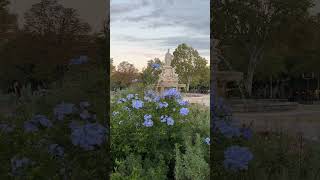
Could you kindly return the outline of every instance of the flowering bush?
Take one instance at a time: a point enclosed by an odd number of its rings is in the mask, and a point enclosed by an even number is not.
[[[219,98],[215,107],[213,126],[212,141],[211,146],[215,149],[212,153],[214,161],[211,169],[214,178],[229,177],[235,174],[243,172],[247,170],[250,163],[253,159],[253,155],[251,151],[247,147],[243,147],[243,145],[247,144],[247,140],[251,139],[252,135],[252,131],[246,127],[240,128],[234,125],[237,122],[231,113],[231,109],[223,102],[222,98]]]
[[[107,177],[110,165],[110,159],[108,139],[108,134],[105,115],[106,101],[102,98],[103,94],[101,89],[104,87],[103,71],[95,69],[88,71],[89,79],[74,77],[79,75],[78,70],[74,68],[74,72],[68,72],[61,87],[52,83],[50,94],[39,97],[34,96],[30,101],[25,102],[14,111],[14,116],[8,117],[0,117],[0,179],[99,179]],[[61,98],[65,101],[61,103]]]
[[[29,120],[19,123],[20,120],[13,121],[8,119],[6,122],[1,122],[1,134],[0,138],[1,158],[2,165],[0,169],[1,179],[7,179],[10,177],[27,177],[32,179],[54,177],[59,178],[82,177],[107,177],[106,165],[104,161],[108,161],[107,146],[106,140],[107,130],[100,122],[91,118],[85,119],[81,119],[81,111],[93,108],[87,103],[81,102],[79,106],[73,104],[61,103],[54,107],[52,115],[35,115]],[[90,117],[94,117],[90,112]],[[14,126],[9,124],[17,124]],[[97,155],[101,158],[96,158]]]
[[[112,160],[114,163],[114,172],[111,179],[131,178],[146,179],[166,179],[171,176],[174,176],[174,168],[186,168],[175,165],[178,161],[176,152],[185,152],[186,148],[192,144],[187,142],[191,138],[196,139],[195,133],[201,134],[203,138],[197,148],[207,155],[205,157],[201,154],[197,155],[206,168],[201,169],[200,173],[203,177],[208,178],[209,169],[208,168],[208,146],[204,140],[208,135],[209,129],[203,130],[194,129],[195,114],[191,112],[190,107],[187,102],[183,101],[180,93],[174,89],[169,89],[160,96],[152,91],[148,91],[138,94],[133,93],[114,99],[112,105],[111,132],[111,146]],[[134,167],[132,163],[137,164]],[[207,118],[205,122],[209,122]]]

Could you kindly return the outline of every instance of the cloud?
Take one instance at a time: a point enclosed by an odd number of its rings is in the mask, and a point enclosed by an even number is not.
[[[203,34],[210,34],[210,17],[209,0],[201,0],[197,1],[191,0],[185,1],[187,0],[145,0],[144,4],[144,8],[133,12],[133,10],[137,9],[136,6],[142,7],[142,3],[140,1],[140,6],[137,4],[129,3],[119,4],[114,8],[118,11],[124,11],[123,16],[111,15],[118,18],[112,20],[115,21],[119,21],[122,23],[136,23],[143,28],[156,29],[160,28],[164,28],[172,26],[187,29],[190,31],[199,32]]]
[[[154,10],[148,14],[146,15],[134,16],[136,17],[128,16],[123,19],[123,21],[139,22],[149,20],[155,18],[160,18],[162,14],[162,9],[156,9]]]
[[[142,42],[145,44],[154,44],[156,43],[162,47],[175,47],[179,45],[180,44],[185,43],[189,45],[198,50],[209,50],[210,46],[210,39],[209,35],[207,36],[196,37],[180,36],[167,37],[157,38],[141,38],[134,36],[124,35],[120,35],[114,38],[121,41],[125,41],[129,43],[132,42],[136,43],[137,42]]]
[[[151,4],[150,3],[148,0],[140,0],[138,1],[125,1],[121,3],[118,3],[118,1],[111,1],[111,8],[110,6],[111,14],[113,15],[117,15],[125,13],[127,13],[131,12],[135,10],[139,10],[139,9],[147,6]]]

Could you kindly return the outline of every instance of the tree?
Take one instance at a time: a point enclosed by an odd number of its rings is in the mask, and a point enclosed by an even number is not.
[[[194,49],[186,44],[183,43],[178,46],[173,53],[174,57],[171,64],[176,70],[176,72],[179,76],[181,82],[186,84],[187,88],[186,86],[187,91],[189,91],[190,83],[191,85],[192,80],[200,75],[206,67],[207,62],[206,59],[200,56],[197,50]]]
[[[283,0],[254,0],[232,1],[226,0],[228,1],[220,1],[213,4],[216,10],[213,14],[212,23],[214,33],[213,34],[216,38],[220,39],[223,44],[224,50],[227,48],[235,48],[241,51],[245,56],[247,60],[247,69],[245,81],[245,87],[249,96],[251,96],[252,90],[252,85],[255,71],[258,64],[263,60],[266,50],[270,47],[279,42],[275,38],[281,29],[288,29],[288,22],[297,21],[308,15],[308,10],[312,5],[311,0],[293,0],[289,1]]]
[[[68,39],[73,39],[77,36],[85,35],[90,31],[90,27],[88,23],[82,22],[78,15],[76,10],[72,8],[66,8],[59,4],[58,4],[57,0],[42,0],[38,3],[34,4],[30,10],[25,13],[25,27],[26,31],[40,35],[50,37],[50,35],[58,38],[57,41],[62,41]]]
[[[137,79],[139,76],[138,69],[135,68],[134,65],[126,61],[122,61],[117,67],[117,69],[114,73],[111,78],[111,82],[114,86],[116,88],[126,88],[130,86],[133,82],[133,80]]]
[[[1,51],[1,50],[8,40],[12,38],[15,34],[16,31],[18,27],[17,22],[17,16],[14,14],[9,13],[7,6],[9,5],[9,1],[5,0],[0,0],[0,53]]]
[[[145,68],[142,72],[142,74],[143,82],[147,85],[155,84],[158,81],[159,77],[160,73],[161,75],[161,70],[152,67],[153,64],[157,64],[161,65],[163,64],[159,58],[155,58],[154,60],[149,60],[148,63],[147,68]]]
[[[9,40],[5,45],[1,59],[6,59],[6,62],[1,61],[0,67],[4,67],[7,74],[13,74],[8,71],[21,73],[23,78],[26,79],[21,81],[36,80],[45,80],[49,83],[56,80],[62,79],[66,71],[71,58],[74,58],[80,55],[88,55],[90,59],[95,59],[98,55],[105,56],[104,51],[97,52],[97,48],[106,49],[99,44],[105,44],[104,36],[100,38],[95,35],[89,35],[90,27],[87,23],[82,21],[79,17],[76,10],[71,8],[66,8],[59,4],[58,4],[56,0],[41,0],[40,2],[33,5],[25,14],[25,20],[24,29],[21,29],[16,32],[14,37]],[[0,23],[0,27],[4,24]]]
[[[67,64],[71,58],[81,51],[81,46],[85,46],[83,40],[86,44],[90,44],[90,38],[88,35],[90,28],[89,24],[81,20],[76,10],[72,8],[66,8],[59,4],[58,4],[57,0],[41,0],[40,2],[33,5],[30,10],[25,13],[25,19],[24,30],[27,36],[31,38],[33,43],[31,47],[26,49],[32,51],[32,60],[37,63],[49,63],[56,65]]]

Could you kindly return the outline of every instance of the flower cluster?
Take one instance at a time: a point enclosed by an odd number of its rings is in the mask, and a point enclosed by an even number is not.
[[[144,104],[143,101],[139,100],[133,100],[132,103],[132,107],[136,109],[141,109],[142,108]]]
[[[14,126],[4,123],[2,124],[0,124],[0,131],[4,133],[9,133],[13,131],[14,130]]]
[[[153,91],[150,90],[145,92],[144,100],[148,102],[159,102],[160,101],[160,97],[156,95],[157,94]]]
[[[176,101],[180,104],[179,105],[183,106],[187,106],[189,103],[190,102],[180,99],[179,99]]]
[[[220,113],[222,114],[215,114],[214,129],[214,133],[218,132],[220,133],[225,137],[229,139],[242,137],[247,140],[248,140],[252,137],[252,133],[251,129],[247,128],[241,128],[241,129],[235,126],[231,125],[228,120],[230,120],[231,110],[227,105],[225,105],[222,98],[219,98],[218,101],[216,112]],[[249,149],[245,147],[241,147],[237,145],[235,145],[228,147],[224,152],[224,161],[223,163],[225,168],[232,171],[245,170],[248,168],[249,161],[250,162],[253,158],[253,156]],[[230,122],[236,121],[232,118]]]
[[[184,116],[188,115],[189,112],[188,108],[182,108],[180,109],[180,113],[183,117]]]
[[[162,65],[155,63],[151,65],[152,68],[157,70],[161,68],[159,67]]]
[[[173,88],[165,91],[162,95],[158,95],[153,91],[150,90],[145,92],[144,97],[144,101],[140,100],[137,95],[129,94],[125,98],[121,98],[117,100],[117,104],[124,104],[116,106],[131,112],[131,109],[127,105],[131,104],[132,108],[138,110],[146,107],[147,112],[149,107],[155,106],[155,109],[161,109],[166,108],[165,112],[168,113],[168,111],[175,112],[175,109],[178,108],[180,109],[179,114],[182,116],[187,116],[189,113],[189,109],[187,108],[188,102],[181,99],[180,92]],[[158,117],[154,117],[150,114],[145,114],[143,118],[145,120],[141,124],[146,127],[150,127],[154,126],[155,121],[154,120]],[[175,125],[175,121],[172,116],[166,115],[160,115],[160,122],[165,122],[169,126]],[[112,115],[115,117],[121,113],[118,111],[113,111]],[[123,119],[119,119],[118,124],[122,124]],[[133,111],[138,113],[140,111]],[[173,103],[171,106],[171,102]],[[170,108],[172,105],[172,109]],[[158,111],[161,112],[163,111]]]
[[[16,157],[12,157],[14,158],[11,158],[11,166],[12,174],[15,176],[17,176],[21,174],[21,170],[26,167],[30,165],[31,163],[30,159],[29,159],[25,157],[24,157],[20,159]]]
[[[160,118],[161,123],[162,122],[166,122],[168,126],[169,125],[174,125],[174,121],[172,117],[166,115],[162,115]]]
[[[31,120],[24,122],[24,128],[26,132],[34,132],[39,130],[39,126],[49,128],[53,126],[51,122],[46,116],[42,115],[35,115]]]
[[[181,98],[181,94],[180,93],[177,89],[173,88],[172,88],[170,89],[169,89],[165,91],[164,90],[163,97],[166,98],[174,98],[179,99]]]
[[[83,125],[78,125],[80,126],[74,125],[70,127],[72,127],[71,140],[73,145],[78,146],[79,146],[85,150],[94,150],[96,146],[99,146],[105,141],[107,129],[101,125],[97,123],[90,123]]]
[[[156,108],[161,108],[159,109],[164,108],[168,107],[169,104],[166,102],[159,102],[158,107]]]
[[[240,135],[240,130],[236,127],[230,126],[227,122],[223,120],[218,120],[220,121],[216,121],[215,120],[214,125],[218,131],[219,130],[225,137],[230,138],[235,137],[239,137]]]
[[[153,125],[152,116],[148,114],[147,114],[145,115],[144,116],[144,121],[143,125],[147,127],[152,127]]]
[[[245,147],[236,146],[232,146],[227,149],[226,150],[224,154],[225,158],[224,163],[225,168],[229,169],[233,171],[242,170],[247,170],[248,168],[248,164],[253,158],[253,156],[249,149]]]

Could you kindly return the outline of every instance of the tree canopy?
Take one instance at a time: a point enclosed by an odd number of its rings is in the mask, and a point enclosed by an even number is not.
[[[176,70],[176,72],[179,76],[180,79],[179,79],[181,83],[185,83],[187,86],[187,91],[189,91],[190,84],[192,83],[192,80],[198,78],[206,67],[207,63],[207,60],[199,55],[198,51],[184,43],[179,45],[178,46],[173,53],[174,57],[171,64]]]

